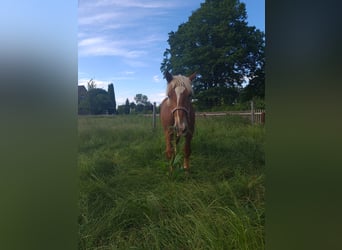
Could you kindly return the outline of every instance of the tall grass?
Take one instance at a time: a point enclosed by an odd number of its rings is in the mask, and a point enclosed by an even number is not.
[[[245,120],[235,117],[197,118],[196,129],[192,144],[191,171],[188,176],[176,168],[171,176],[168,172],[169,163],[165,157],[164,139],[160,127],[153,132],[151,118],[142,116],[115,116],[111,117],[79,117],[79,177],[80,181],[79,218],[79,249],[264,249],[264,133],[264,128],[259,126],[250,126]]]

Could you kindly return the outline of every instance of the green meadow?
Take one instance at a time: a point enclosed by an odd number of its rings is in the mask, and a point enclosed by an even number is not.
[[[176,167],[171,175],[169,171],[169,163],[165,157],[165,143],[159,120],[156,129],[152,130],[152,118],[138,115],[116,116],[78,116],[78,131],[79,215],[78,219],[79,229],[79,249],[252,249],[265,249],[265,151],[265,127],[258,125],[251,126],[248,121],[242,118],[233,116],[211,117],[197,117],[195,133],[192,142],[192,154],[190,160],[191,169],[189,175],[177,166],[181,165],[181,145],[179,145],[177,156],[172,164]]]

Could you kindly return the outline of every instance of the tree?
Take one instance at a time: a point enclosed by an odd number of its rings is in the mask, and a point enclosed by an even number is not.
[[[89,113],[89,106],[86,100],[87,100],[87,92],[86,88],[82,85],[80,86],[78,86],[78,114],[84,115]]]
[[[129,100],[127,97],[125,104],[125,109],[124,113],[127,114],[131,113],[130,112],[130,105]]]
[[[80,100],[80,101],[78,105],[78,114],[83,115],[89,114],[90,112],[90,106],[87,96],[84,99]]]
[[[142,94],[136,94],[136,96],[134,98],[136,105],[134,106],[135,112],[140,113],[149,113],[153,111],[153,106],[151,102],[149,101],[147,96]],[[131,105],[132,107],[132,104]]]
[[[170,71],[174,74],[178,74],[189,75],[195,71],[198,73],[198,77],[194,84],[195,95],[213,88],[230,88],[242,85],[246,77],[251,80],[258,70],[263,70],[265,40],[264,42],[264,33],[252,26],[247,25],[247,15],[245,5],[238,0],[206,0],[189,18],[188,22],[181,24],[176,32],[170,32],[168,41],[169,47],[164,53],[164,58],[160,68],[163,73]]]
[[[197,96],[196,94],[196,99],[197,99],[195,103],[197,108],[200,110],[207,110],[212,108],[216,106],[224,106],[233,105],[238,98],[239,94],[238,88],[234,87],[218,87],[214,88],[211,88],[207,90],[200,92]]]
[[[153,104],[149,101],[148,100],[145,104],[144,109],[144,113],[152,113],[153,111]]]
[[[91,78],[87,83],[87,87],[88,91],[92,89],[95,89],[96,88],[96,84],[94,80]]]
[[[95,89],[91,89],[88,91],[87,100],[89,104],[90,113],[94,115],[101,114],[106,114],[111,106],[111,101],[109,98],[108,92],[102,89],[94,88]]]
[[[136,104],[133,102],[132,102],[128,105],[130,105],[130,110],[135,110],[136,108]]]
[[[241,96],[241,100],[244,101],[248,101],[253,99],[254,98],[259,98],[264,99],[265,97],[265,74],[263,70],[258,70],[260,71],[257,71],[254,77],[250,80],[248,85],[243,89]]]
[[[112,83],[108,85],[108,92],[109,98],[111,102],[111,104],[108,110],[108,113],[111,114],[115,114],[116,112],[116,103],[115,96],[114,87],[113,83]]]
[[[146,95],[140,94],[136,94],[136,97],[135,95],[134,99],[137,105],[141,104],[143,105],[147,104],[148,100],[148,97]]]
[[[118,105],[117,112],[117,114],[121,114],[119,115],[124,114],[125,114],[125,105]]]

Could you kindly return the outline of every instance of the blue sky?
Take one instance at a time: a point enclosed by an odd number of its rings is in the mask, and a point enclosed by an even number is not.
[[[94,78],[97,87],[107,90],[109,82],[114,84],[117,105],[124,104],[127,97],[132,103],[136,94],[141,93],[148,96],[149,101],[159,104],[165,97],[166,82],[160,71],[160,65],[163,59],[163,54],[168,45],[167,41],[169,32],[176,31],[180,24],[187,21],[192,12],[199,8],[203,0],[174,0],[170,1],[160,0],[103,0],[99,1],[89,0],[79,0],[78,13],[78,84],[86,86],[89,79]],[[265,32],[265,0],[240,0],[246,4],[249,25],[255,26]]]

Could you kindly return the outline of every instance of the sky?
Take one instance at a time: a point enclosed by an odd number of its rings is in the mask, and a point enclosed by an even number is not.
[[[113,83],[117,105],[125,104],[127,97],[131,103],[137,93],[147,95],[149,101],[159,104],[165,98],[166,82],[160,70],[160,66],[163,59],[163,54],[168,47],[168,32],[177,31],[179,25],[187,21],[192,12],[198,9],[205,0],[172,0],[167,1],[163,0],[78,0],[78,85],[86,85],[91,78],[95,81],[96,87],[108,90],[108,84]],[[239,0],[246,4],[248,26],[253,26],[265,32],[265,0]]]

